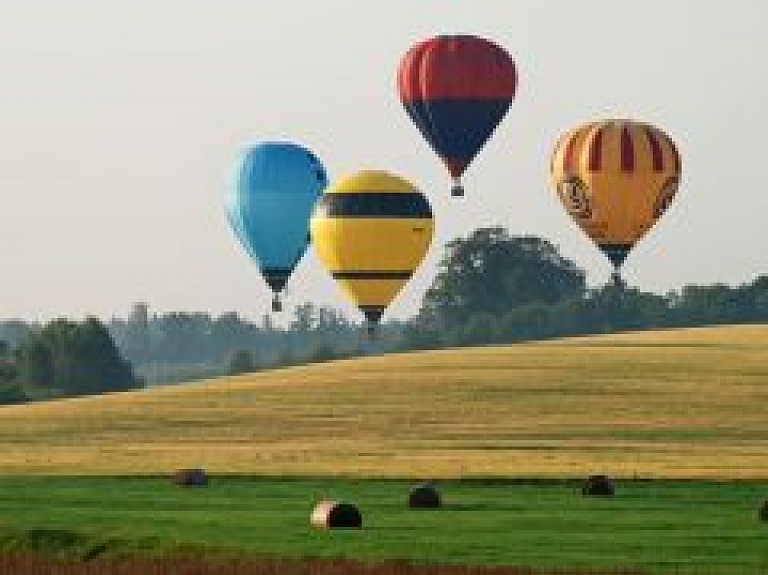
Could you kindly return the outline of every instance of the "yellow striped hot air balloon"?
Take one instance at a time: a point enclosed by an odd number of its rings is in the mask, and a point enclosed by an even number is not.
[[[630,251],[664,213],[676,195],[680,179],[681,167],[680,157],[675,145],[668,135],[652,125],[630,120],[606,120],[589,123],[569,131],[561,137],[552,155],[550,173],[552,184],[565,208],[582,229],[614,265],[613,279],[617,284],[621,284],[620,269]]]
[[[434,231],[433,215],[427,199],[414,185],[400,177],[381,171],[361,171],[353,175],[341,179],[326,188],[316,205],[310,224],[311,240],[315,253],[349,298],[364,314],[368,322],[368,331],[372,336],[383,313],[413,274],[428,251]]]

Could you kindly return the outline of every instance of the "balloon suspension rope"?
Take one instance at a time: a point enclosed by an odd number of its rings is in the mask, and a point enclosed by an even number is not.
[[[456,177],[457,178],[453,178],[453,184],[451,189],[451,193],[452,197],[464,197],[464,189],[462,184],[460,178]]]
[[[278,313],[276,312],[281,312],[283,309],[282,303],[280,299],[278,294],[275,294],[273,299],[272,302],[272,311]]]

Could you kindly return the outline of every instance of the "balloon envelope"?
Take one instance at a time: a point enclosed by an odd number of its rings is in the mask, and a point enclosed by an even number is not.
[[[406,111],[427,142],[442,160],[455,182],[454,195],[461,195],[459,179],[505,115],[515,95],[517,84],[515,63],[505,50],[489,40],[467,35],[453,36],[440,36],[417,43],[402,57],[398,72],[398,92]]]
[[[257,264],[270,287],[276,294],[281,291],[307,247],[309,218],[315,202],[327,184],[326,171],[315,155],[303,147],[296,144],[285,142],[265,142],[248,148],[241,154],[237,162],[234,178],[227,197],[227,215],[233,230],[247,252]]]
[[[333,183],[327,188],[317,204],[311,219],[310,228],[315,253],[347,295],[363,312],[370,323],[375,324],[413,274],[427,253],[434,231],[432,211],[426,197],[411,183],[397,176],[381,171],[362,171]]]
[[[550,173],[552,184],[567,212],[610,260],[617,272],[633,247],[664,213],[676,195],[681,173],[681,160],[675,145],[668,135],[652,125],[630,120],[607,120],[589,123],[571,130],[561,137],[552,155]]]

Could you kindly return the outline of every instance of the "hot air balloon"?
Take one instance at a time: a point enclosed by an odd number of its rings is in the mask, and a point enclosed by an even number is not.
[[[279,295],[307,247],[309,219],[314,205],[327,183],[326,172],[317,157],[302,146],[286,142],[266,142],[246,148],[238,159],[234,178],[227,195],[227,215],[232,228],[247,252],[256,263],[274,295],[272,311],[281,311]]]
[[[664,213],[676,195],[680,179],[681,161],[675,145],[668,135],[652,125],[630,120],[607,120],[589,123],[569,131],[561,137],[552,155],[550,173],[552,184],[566,210],[611,262],[614,268],[612,276],[615,283],[621,285],[620,269],[630,251]]]
[[[338,181],[328,187],[316,206],[310,222],[311,235],[315,253],[349,298],[364,314],[368,323],[368,333],[372,336],[383,313],[410,278],[427,253],[433,234],[433,217],[427,198],[409,182],[397,176],[381,171],[362,171]]]
[[[408,114],[427,142],[443,161],[453,179],[452,196],[463,196],[461,176],[486,142],[505,115],[515,95],[517,84],[517,75],[514,61],[503,48],[486,39],[465,35],[435,37],[415,44],[401,59],[398,72],[398,89],[400,98]]]

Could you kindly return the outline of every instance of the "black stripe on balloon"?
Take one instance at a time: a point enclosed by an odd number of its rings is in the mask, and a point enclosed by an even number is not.
[[[349,218],[358,217],[381,218],[421,218],[432,219],[432,212],[426,199],[421,193],[375,192],[353,193],[328,193],[323,195],[318,202],[315,213],[316,217],[342,217]]]
[[[406,270],[348,270],[344,271],[334,271],[331,276],[335,279],[377,280],[404,279],[409,279],[412,275],[414,271]]]

